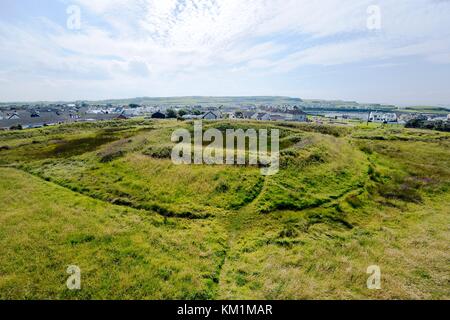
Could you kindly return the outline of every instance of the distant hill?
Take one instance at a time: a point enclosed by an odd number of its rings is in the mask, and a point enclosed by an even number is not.
[[[123,104],[129,104],[133,103],[138,104],[147,104],[170,105],[193,105],[197,104],[202,105],[207,105],[209,104],[214,105],[247,104],[297,104],[302,102],[303,100],[299,98],[295,98],[279,96],[248,96],[226,97],[195,96],[194,96],[188,96],[184,97],[140,97],[129,99],[117,99],[97,101],[91,101],[91,103],[100,103]]]
[[[401,109],[402,111],[410,113],[421,113],[436,114],[440,114],[445,115],[449,113],[450,113],[450,109],[447,107],[424,106],[423,106],[414,106],[410,107],[406,107]]]
[[[46,101],[24,102],[18,102],[0,103],[0,105],[17,104],[46,104],[55,103],[60,104],[78,102],[85,102],[93,104],[136,104],[159,105],[214,105],[259,104],[299,104],[303,102],[303,100],[299,98],[286,97],[282,96],[250,96],[222,97],[200,96],[187,96],[183,97],[140,97],[124,99],[90,100],[68,101]]]
[[[381,110],[389,112],[438,114],[448,114],[450,111],[449,107],[439,106],[412,106],[398,107],[394,105],[388,105],[373,103],[361,103],[354,101],[334,100],[312,99],[304,99],[282,96],[224,96],[220,97],[206,96],[183,96],[181,97],[141,97],[122,99],[90,100],[66,101],[50,101],[18,102],[0,103],[0,109],[10,106],[11,104],[18,105],[63,104],[78,102],[85,102],[91,104],[98,104],[103,105],[107,104],[120,105],[128,105],[132,104],[141,105],[178,106],[196,105],[217,107],[223,105],[223,106],[240,105],[298,105],[306,110],[315,111],[364,112],[374,110]]]

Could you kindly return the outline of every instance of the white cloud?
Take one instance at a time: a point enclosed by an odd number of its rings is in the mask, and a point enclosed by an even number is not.
[[[30,20],[26,23],[12,25],[0,21],[0,38],[3,48],[0,54],[1,71],[8,77],[30,81],[44,78],[54,81],[81,79],[92,81],[108,80],[110,85],[123,87],[123,81],[132,81],[149,86],[171,79],[184,78],[200,74],[212,77],[221,72],[231,77],[238,73],[261,71],[274,74],[290,73],[304,66],[332,66],[367,62],[388,65],[390,59],[415,56],[425,63],[450,64],[450,23],[448,16],[450,9],[450,1],[414,0],[377,0],[382,10],[382,29],[376,33],[366,29],[367,7],[372,4],[373,0],[254,0],[250,1],[232,0],[75,0],[82,8],[82,27],[80,31],[73,31],[46,19]]]

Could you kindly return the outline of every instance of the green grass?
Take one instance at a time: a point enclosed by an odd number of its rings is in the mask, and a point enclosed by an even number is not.
[[[401,109],[400,110],[400,111],[410,113],[428,113],[435,114],[448,115],[450,112],[450,110],[446,108],[442,107],[428,106],[411,106],[413,107],[408,107]]]
[[[192,130],[192,124],[173,121],[147,121],[135,120],[63,125],[49,128],[0,133],[0,295],[1,299],[353,299],[450,299],[448,265],[450,182],[450,134],[388,126],[358,125],[348,127],[310,124],[238,122],[205,123],[205,127],[230,128],[277,128],[281,130],[281,165],[279,174],[269,177],[261,176],[258,167],[246,165],[239,166],[173,165],[168,154],[172,146],[170,139],[173,129],[183,127]],[[70,291],[65,287],[67,265],[78,265],[82,272],[82,290]],[[367,266],[380,265],[382,273],[382,289],[373,291],[366,288]]]
[[[73,192],[14,169],[0,169],[1,178],[0,183],[2,210],[0,218],[0,241],[2,245],[2,254],[0,258],[0,298],[5,299],[33,299],[37,298],[78,299],[125,299],[138,298],[178,299],[211,298],[215,295],[214,283],[225,251],[224,229],[215,221],[166,220],[155,213],[110,205]],[[64,284],[68,275],[64,272],[69,264],[76,264],[81,268],[83,290],[76,292],[67,290]]]

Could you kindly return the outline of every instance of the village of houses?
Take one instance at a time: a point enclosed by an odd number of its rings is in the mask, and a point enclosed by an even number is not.
[[[277,121],[314,122],[321,124],[325,123],[348,124],[348,120],[354,120],[388,124],[404,124],[408,121],[415,118],[423,118],[430,121],[450,121],[450,114],[447,116],[416,113],[402,113],[382,111],[367,111],[349,112],[329,111],[325,108],[317,111],[304,110],[303,106],[293,105],[255,105],[217,106],[187,105],[179,106],[155,105],[151,106],[132,104],[127,105],[99,104],[91,104],[83,103],[25,105],[11,105],[3,106],[0,110],[0,130],[9,130],[35,128],[73,122],[86,122],[118,119],[123,120],[138,117],[143,117],[147,119],[159,119],[176,118],[180,120],[216,120],[225,119],[236,120]]]

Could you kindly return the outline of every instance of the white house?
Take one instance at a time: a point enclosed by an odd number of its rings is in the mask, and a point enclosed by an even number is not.
[[[20,119],[19,115],[16,113],[11,114],[8,118],[8,120],[15,120]]]
[[[207,120],[217,120],[221,118],[221,116],[220,112],[217,112],[209,111],[203,115],[202,118],[202,119]]]
[[[447,119],[447,121],[450,121],[450,114],[448,114]]]
[[[236,112],[227,112],[225,115],[226,118],[234,120],[238,118],[237,117],[235,113]]]
[[[398,119],[397,114],[393,113],[377,112],[371,112],[369,116],[369,122],[374,122],[389,123],[393,123],[398,122]]]
[[[294,121],[303,122],[308,122],[307,115],[304,111],[300,110],[295,110],[291,112],[293,116],[292,120]]]
[[[89,108],[86,112],[88,114],[102,114],[104,113],[103,109],[98,108],[94,108],[93,107]]]
[[[266,121],[270,121],[271,119],[271,118],[270,114],[266,113],[256,113],[251,117],[253,120]]]

